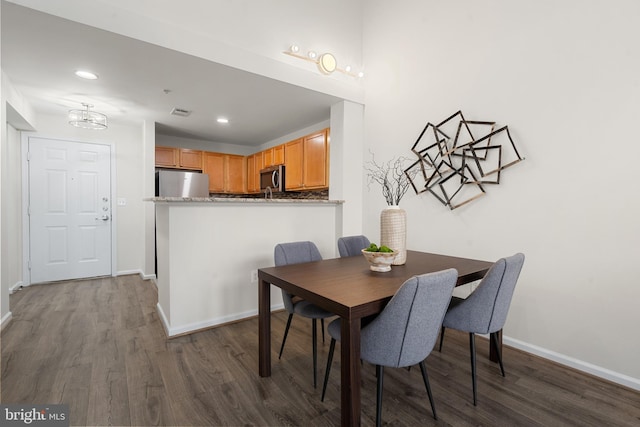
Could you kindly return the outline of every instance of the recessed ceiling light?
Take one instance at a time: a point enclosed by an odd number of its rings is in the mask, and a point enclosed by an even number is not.
[[[228,119],[223,117],[219,117],[218,119],[217,117],[217,122],[222,124],[226,124],[230,122],[229,121]]]
[[[83,70],[78,70],[74,73],[79,77],[90,80],[94,80],[98,78],[98,75],[92,72]]]

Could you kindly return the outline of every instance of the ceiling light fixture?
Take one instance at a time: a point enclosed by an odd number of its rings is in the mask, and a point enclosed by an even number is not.
[[[92,72],[84,70],[77,70],[76,72],[75,70],[75,75],[84,79],[93,80],[98,79],[98,75]]]
[[[107,116],[104,114],[89,110],[94,106],[90,104],[82,103],[85,108],[84,110],[78,109],[69,110],[68,117],[70,124],[76,127],[87,129],[99,130],[107,128]]]
[[[285,54],[296,58],[315,63],[322,74],[329,75],[336,71],[340,72],[349,76],[362,78],[364,74],[362,71],[358,73],[352,73],[352,67],[349,65],[342,69],[338,67],[338,63],[336,58],[333,54],[328,52],[319,55],[314,51],[309,51],[306,56],[298,53],[300,49],[297,45],[292,44],[288,50],[283,52]]]
[[[218,119],[217,117],[217,122],[222,124],[226,124],[230,122],[229,121],[228,119],[223,117],[219,117]]]

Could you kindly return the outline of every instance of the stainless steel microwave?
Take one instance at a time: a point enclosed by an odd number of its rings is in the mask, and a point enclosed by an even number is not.
[[[260,170],[260,191],[268,191],[269,189],[273,192],[285,192],[285,165],[276,165]]]

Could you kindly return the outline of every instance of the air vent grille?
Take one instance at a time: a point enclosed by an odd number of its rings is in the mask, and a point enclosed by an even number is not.
[[[184,109],[175,107],[171,110],[171,114],[173,115],[185,117],[189,116],[191,113],[191,111],[189,110]]]

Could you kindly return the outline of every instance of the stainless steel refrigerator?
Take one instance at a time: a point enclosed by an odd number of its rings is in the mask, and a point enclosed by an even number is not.
[[[158,170],[156,173],[156,197],[209,197],[209,176],[206,174],[195,172],[167,170]]]

